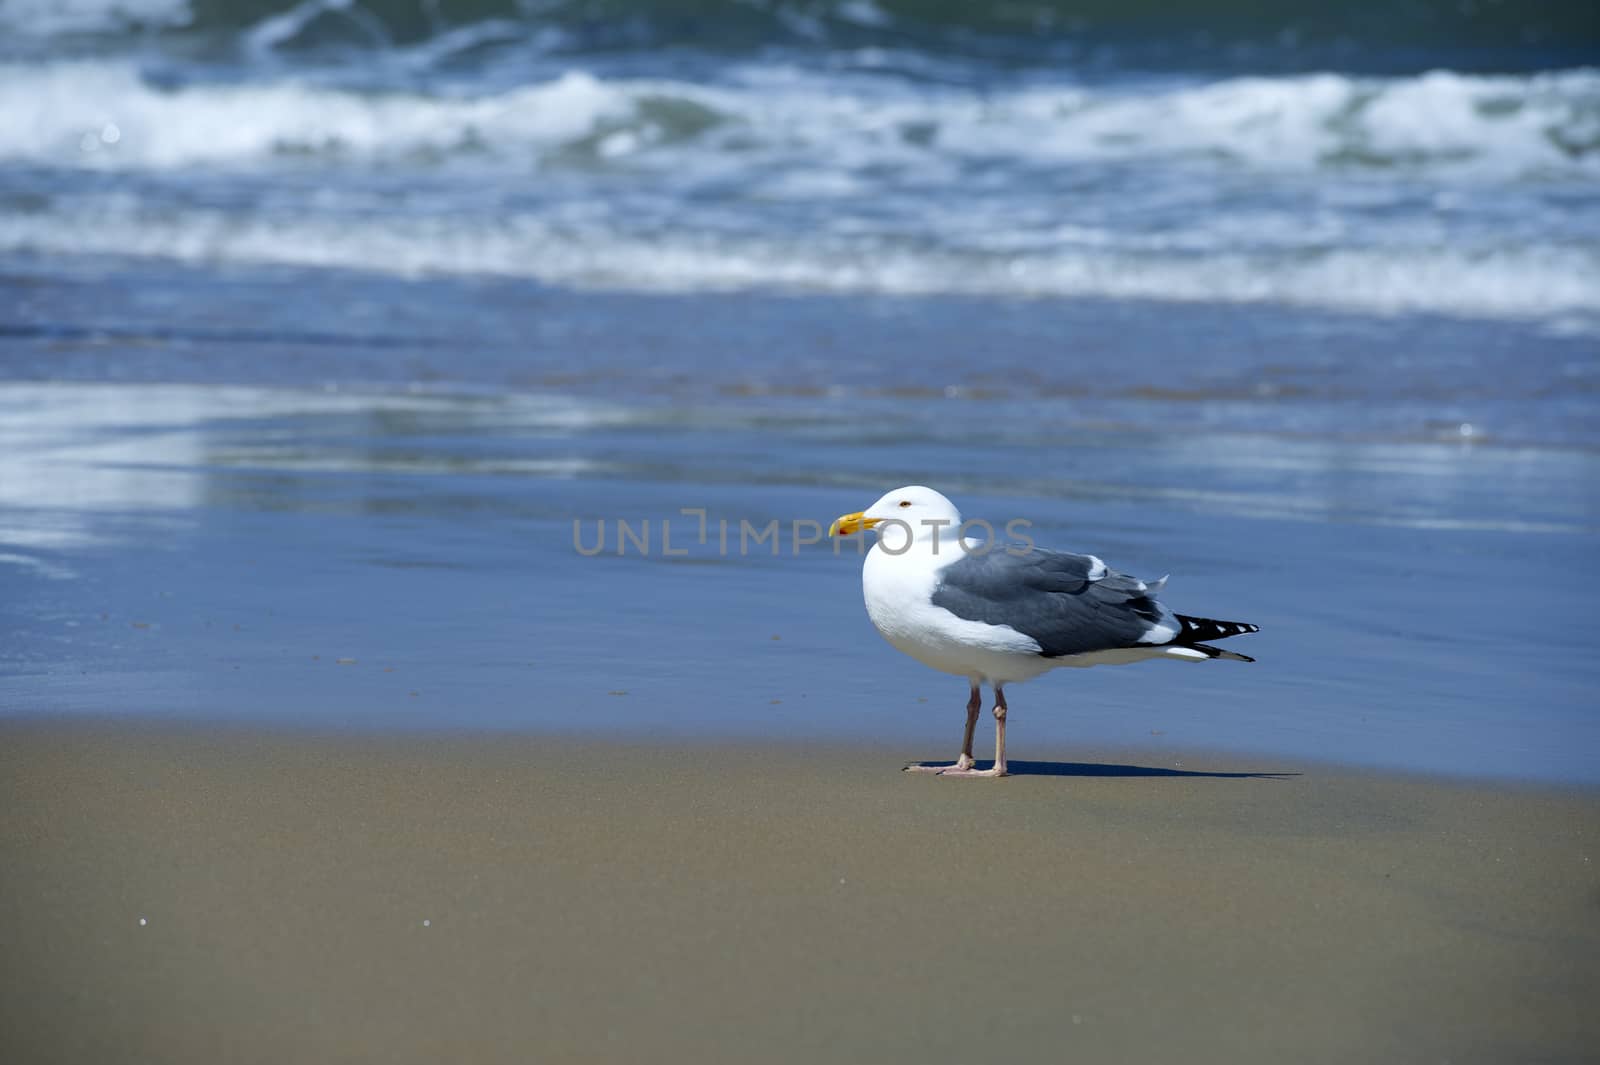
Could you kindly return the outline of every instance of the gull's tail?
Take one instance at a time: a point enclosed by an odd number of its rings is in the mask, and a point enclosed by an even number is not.
[[[1255,659],[1236,652],[1208,646],[1201,641],[1217,640],[1260,631],[1259,627],[1252,624],[1179,615],[1174,615],[1183,627],[1171,643],[1200,650],[1211,658],[1222,658],[1250,662]]]

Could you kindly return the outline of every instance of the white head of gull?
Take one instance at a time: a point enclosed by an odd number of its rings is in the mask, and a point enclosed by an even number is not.
[[[1157,658],[1196,662],[1222,658],[1249,662],[1244,655],[1211,646],[1206,642],[1258,631],[1255,625],[1176,614],[1156,598],[1167,579],[1149,582],[1112,570],[1097,556],[1053,551],[1029,543],[1003,543],[961,536],[962,514],[946,496],[922,485],[891,490],[865,510],[839,517],[829,535],[848,536],[876,529],[879,538],[863,562],[863,592],[870,620],[891,645],[932,668],[968,678],[970,690],[962,749],[953,765],[911,765],[906,769],[950,776],[999,777],[1007,775],[1005,750],[1006,684],[1024,681],[1056,668],[1128,663]],[[977,769],[971,749],[984,683],[994,688],[997,755],[991,768]]]

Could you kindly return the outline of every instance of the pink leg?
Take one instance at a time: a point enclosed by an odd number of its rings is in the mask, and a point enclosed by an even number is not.
[[[998,684],[995,687],[996,705],[993,711],[996,723],[996,753],[994,775],[1000,777],[1008,775],[1005,747],[1005,741],[1007,706],[1002,686]]]
[[[964,771],[969,769],[974,765],[973,748],[975,727],[982,704],[980,687],[977,682],[972,682],[969,698],[962,750],[956,762],[949,766],[944,765],[914,764],[905,767],[905,771],[920,772],[928,772],[940,774],[953,770]]]
[[[974,763],[971,752],[973,733],[980,704],[978,687],[974,685],[968,708],[969,712],[964,748],[961,758],[952,766],[914,765],[905,767],[910,771],[931,772],[946,776],[973,777],[1003,777],[1008,775],[1005,752],[1005,732],[1007,705],[1001,685],[995,684],[996,704],[993,711],[996,724],[996,755],[993,767],[985,770],[972,769]]]

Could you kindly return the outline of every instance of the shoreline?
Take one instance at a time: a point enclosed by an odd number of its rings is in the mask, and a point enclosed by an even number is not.
[[[665,752],[678,757],[743,762],[769,757],[842,761],[867,772],[896,773],[912,762],[952,762],[959,737],[957,728],[940,729],[931,743],[920,732],[897,741],[878,732],[857,741],[801,732],[711,734],[692,728],[615,730],[548,727],[545,723],[449,725],[432,719],[379,727],[366,718],[336,725],[300,717],[224,719],[212,715],[46,711],[0,714],[0,742],[13,733],[122,731],[152,740],[164,736],[323,746],[330,749],[479,748],[507,744],[531,748],[544,745],[561,750],[594,750],[632,757]],[[1008,757],[1009,778],[1141,778],[1288,779],[1313,776],[1381,781],[1477,792],[1520,794],[1600,802],[1600,782],[1577,778],[1444,770],[1379,763],[1310,758],[1302,754],[1192,744],[1108,742],[1090,737],[1072,744],[1051,736],[1022,745],[1023,758]],[[979,768],[992,764],[992,737],[986,713],[980,720],[975,749]]]
[[[2,1056],[45,1063],[122,1055],[158,1060],[568,1060],[969,1061],[1011,1053],[1112,1061],[1579,1060],[1600,1038],[1588,1001],[1600,978],[1595,859],[1600,853],[1600,795],[1441,781],[1213,754],[1174,771],[1131,752],[1074,752],[1071,763],[1024,762],[1046,771],[1001,782],[902,775],[883,748],[622,743],[514,735],[298,733],[249,727],[27,718],[0,720],[0,927],[12,994],[0,1003]]]

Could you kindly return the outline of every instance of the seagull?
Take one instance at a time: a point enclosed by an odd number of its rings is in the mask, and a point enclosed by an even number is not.
[[[906,770],[958,777],[1006,777],[1005,735],[1007,708],[1004,685],[1028,680],[1056,668],[1128,663],[1150,659],[1255,661],[1244,655],[1208,645],[1210,641],[1260,631],[1256,625],[1176,614],[1155,598],[1167,579],[1148,582],[1113,570],[1096,556],[1045,550],[1029,542],[1005,544],[964,535],[961,513],[945,495],[924,486],[906,486],[887,493],[866,510],[840,516],[829,528],[830,537],[842,537],[877,528],[878,538],[863,564],[863,592],[869,619],[892,646],[935,670],[967,677],[970,690],[962,749],[954,764],[912,764]],[[993,687],[996,733],[994,766],[979,771],[972,756],[973,738],[985,682]]]

